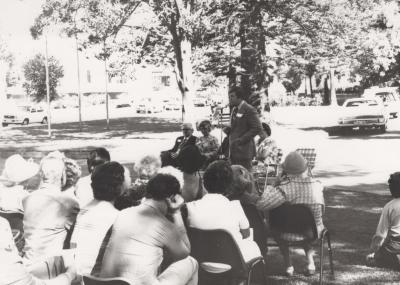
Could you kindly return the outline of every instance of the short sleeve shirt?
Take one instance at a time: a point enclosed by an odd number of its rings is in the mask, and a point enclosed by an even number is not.
[[[240,230],[249,228],[249,222],[238,200],[231,201],[221,194],[206,194],[202,199],[188,203],[187,202],[188,216],[188,224],[192,227],[203,229],[223,229],[227,231],[238,241],[242,241],[242,237]]]
[[[156,209],[142,203],[141,205],[123,210],[119,214],[113,226],[112,234],[104,255],[100,276],[103,277],[123,277],[128,279],[134,284],[154,284],[158,274],[159,268],[163,259],[164,253],[168,252],[168,248],[173,250],[180,245],[181,238],[181,234],[175,225],[171,222],[160,212]]]
[[[38,189],[23,200],[24,212],[24,234],[25,238],[24,257],[31,262],[59,254],[63,248],[64,242],[68,232],[75,222],[79,209],[79,205],[76,200],[59,192],[55,189]]]
[[[79,212],[71,239],[71,243],[76,244],[76,260],[79,273],[84,274],[90,274],[94,266],[103,240],[107,232],[114,222],[119,212],[110,202],[106,201],[94,200],[90,203]]]
[[[400,237],[400,198],[396,198],[387,203],[384,207],[382,211],[378,225],[376,231],[376,235],[384,239],[388,236],[393,237]]]

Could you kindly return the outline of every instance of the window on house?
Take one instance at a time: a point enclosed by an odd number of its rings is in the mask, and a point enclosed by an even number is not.
[[[165,86],[170,86],[170,76],[161,76],[161,84]]]

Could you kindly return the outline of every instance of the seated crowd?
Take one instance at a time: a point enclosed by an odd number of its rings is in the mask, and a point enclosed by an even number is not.
[[[320,182],[309,176],[306,159],[299,152],[290,152],[282,162],[280,175],[273,185],[266,185],[261,194],[256,188],[251,171],[240,165],[231,165],[226,158],[226,151],[221,149],[216,138],[210,135],[211,124],[207,120],[199,125],[203,136],[199,139],[193,136],[193,127],[189,124],[182,124],[183,137],[178,137],[173,148],[158,156],[145,156],[136,163],[131,174],[128,168],[111,159],[109,152],[101,147],[88,152],[87,164],[89,175],[84,178],[78,163],[58,151],[49,153],[41,160],[39,165],[16,154],[6,160],[0,180],[0,209],[2,213],[18,212],[23,214],[23,228],[16,229],[4,218],[0,216],[0,278],[1,284],[80,284],[83,274],[107,278],[112,277],[123,277],[133,284],[197,284],[199,265],[191,255],[191,247],[186,227],[208,230],[222,229],[231,234],[246,262],[261,256],[266,256],[266,238],[259,235],[260,229],[254,228],[254,220],[250,213],[252,209],[264,214],[289,204],[306,205],[312,211],[319,236],[324,228],[322,217],[324,205],[323,187]],[[400,174],[396,173],[390,177],[389,184],[394,200],[385,206],[372,246],[374,253],[368,256],[369,263],[398,268],[399,236],[398,222],[400,215],[396,207],[400,189]],[[266,133],[258,142],[257,158],[260,162],[268,164],[277,163],[278,150],[274,141],[269,138],[271,131],[268,125],[262,125]],[[284,233],[271,229],[271,235],[277,242],[283,255],[286,275],[291,276],[294,271],[289,255],[288,242],[302,240],[301,233]],[[65,256],[71,249],[74,253],[74,262],[65,262],[56,274],[41,275],[40,264],[49,264],[57,256]],[[306,274],[314,274],[315,268],[311,242],[304,242],[303,246],[307,259]],[[17,248],[14,234],[17,229],[22,232],[22,247]],[[37,189],[26,190],[35,178],[40,180]]]

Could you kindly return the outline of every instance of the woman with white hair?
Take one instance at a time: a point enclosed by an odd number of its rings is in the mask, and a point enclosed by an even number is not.
[[[318,181],[308,175],[307,161],[300,153],[293,151],[287,155],[282,165],[282,174],[275,186],[267,186],[262,195],[260,196],[254,191],[250,194],[245,192],[243,196],[247,203],[255,204],[258,209],[264,211],[275,209],[281,206],[285,203],[294,204],[304,204],[309,207],[314,217],[318,234],[319,236],[324,228],[322,214],[324,202],[323,191],[323,185]],[[304,240],[304,236],[296,233],[276,233],[274,236],[278,244],[283,255],[286,268],[286,275],[293,276],[294,270],[290,259],[287,241],[299,241]],[[315,266],[313,257],[314,253],[310,243],[304,243],[303,247],[307,257],[307,267],[305,273],[307,275],[311,275],[315,273]],[[292,217],[293,220],[298,217]]]

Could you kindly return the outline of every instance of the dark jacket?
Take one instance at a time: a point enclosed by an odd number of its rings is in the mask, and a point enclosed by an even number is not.
[[[184,137],[185,136],[180,136],[177,138],[173,147],[171,150],[168,151],[172,152],[176,152],[178,149],[182,149],[184,146],[189,145],[195,145],[197,140],[197,137],[192,135],[192,136],[189,137],[187,141],[183,143]]]
[[[238,110],[236,116],[231,118],[231,132],[229,138],[230,154],[231,160],[251,160],[255,155],[255,148],[254,137],[262,132],[262,128],[260,120],[257,112],[255,108],[248,104],[249,103],[244,102]]]

